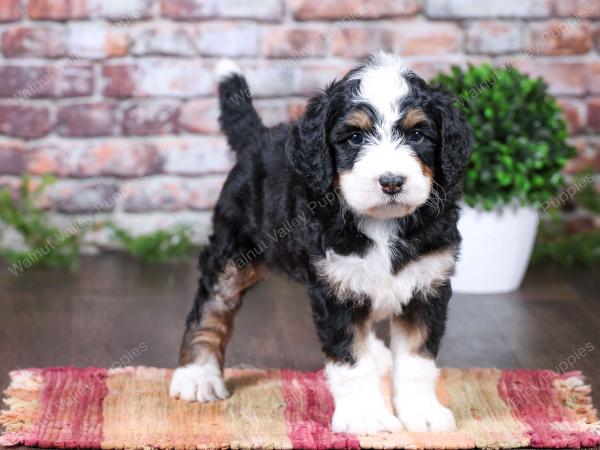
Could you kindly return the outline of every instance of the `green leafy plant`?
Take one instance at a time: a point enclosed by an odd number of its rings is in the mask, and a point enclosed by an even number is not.
[[[562,221],[558,220],[548,223],[544,223],[540,225],[537,238],[532,257],[532,264],[553,264],[561,267],[584,266],[590,266],[600,264],[600,230],[596,229],[592,229],[575,234],[569,233],[565,225]]]
[[[56,267],[66,267],[74,268],[78,263],[81,233],[82,229],[72,232],[61,231],[57,226],[51,225],[47,213],[38,206],[45,191],[55,180],[51,177],[43,177],[36,186],[28,176],[23,174],[19,194],[16,199],[10,189],[3,189],[0,193],[0,221],[19,232],[23,238],[26,248],[22,250],[0,250],[0,255],[8,259],[13,265],[12,269],[19,271],[32,266],[41,265]]]
[[[456,103],[474,130],[475,142],[464,180],[465,202],[471,206],[479,206],[489,210],[501,205],[514,203],[538,206],[556,194],[564,183],[561,171],[567,161],[575,154],[575,150],[566,143],[567,129],[556,101],[548,92],[546,84],[540,79],[533,79],[511,67],[499,68],[484,64],[477,66],[470,65],[466,70],[454,66],[450,72],[439,74],[432,82],[446,89],[457,97]]]
[[[573,178],[569,184],[558,197],[555,201],[548,202],[549,208],[545,209],[547,215],[540,223],[532,258],[532,265],[550,264],[566,268],[576,266],[592,266],[600,263],[600,229],[594,226],[596,219],[600,213],[600,199],[596,189],[592,172],[585,172]],[[579,210],[578,218],[584,219],[584,227],[569,227],[562,210],[566,203],[570,204],[569,208]]]
[[[131,255],[145,263],[160,263],[176,259],[181,259],[190,256],[194,250],[194,246],[191,237],[191,231],[189,227],[184,225],[180,225],[170,229],[158,230],[152,233],[136,236],[131,234],[125,230],[112,224],[106,225],[112,230],[116,239],[125,249]]]

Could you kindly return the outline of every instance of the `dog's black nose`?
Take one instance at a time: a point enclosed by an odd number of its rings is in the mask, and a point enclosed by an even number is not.
[[[406,178],[404,176],[396,175],[389,173],[383,175],[379,177],[379,183],[384,193],[391,195],[397,194],[401,190]]]

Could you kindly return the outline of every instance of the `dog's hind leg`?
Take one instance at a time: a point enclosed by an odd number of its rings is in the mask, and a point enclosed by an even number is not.
[[[193,308],[189,314],[181,348],[178,367],[174,372],[170,388],[170,395],[186,400],[194,400],[205,402],[225,398],[229,396],[223,380],[223,369],[225,349],[231,335],[234,316],[240,305],[243,293],[260,279],[262,270],[259,262],[244,262],[231,256],[222,256],[233,252],[224,251],[213,241],[201,258],[202,272]]]

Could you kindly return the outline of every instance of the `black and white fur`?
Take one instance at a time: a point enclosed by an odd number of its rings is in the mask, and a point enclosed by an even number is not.
[[[263,267],[281,270],[307,285],[316,328],[326,357],[326,374],[335,403],[332,430],[360,434],[399,430],[403,424],[408,431],[446,431],[456,428],[452,412],[439,403],[435,393],[437,374],[435,360],[444,330],[451,289],[449,281],[461,241],[457,226],[461,177],[472,147],[471,131],[446,93],[431,88],[397,58],[380,52],[310,99],[305,114],[298,122],[266,128],[253,108],[245,79],[231,60],[221,63],[218,68],[222,128],[238,159],[224,186],[214,213],[214,232],[200,259],[202,272],[194,305],[189,315],[179,364],[171,382],[171,395],[188,400],[210,401],[228,396],[222,377],[223,355],[229,336],[232,320],[244,291],[258,280]],[[394,414],[386,409],[379,385],[380,375],[392,369]],[[371,330],[374,321],[390,320],[392,354]]]

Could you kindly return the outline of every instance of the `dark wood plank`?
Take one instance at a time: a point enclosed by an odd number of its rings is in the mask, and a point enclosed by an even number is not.
[[[185,316],[191,304],[196,284],[197,272],[194,262],[156,266],[142,266],[123,256],[111,254],[98,257],[84,257],[78,272],[47,269],[33,269],[15,277],[5,269],[0,273],[0,387],[7,386],[9,370],[18,368],[69,365],[85,366],[148,365],[169,367],[175,364]],[[563,368],[566,360],[570,369],[584,371],[596,392],[600,392],[600,327],[599,270],[562,271],[556,269],[532,270],[520,292],[507,295],[455,295],[451,302],[448,330],[440,355],[440,363],[445,366],[464,367],[475,366],[549,368]],[[249,292],[236,319],[234,335],[227,356],[229,366],[282,367],[312,371],[322,366],[323,360],[315,334],[304,287],[270,274],[263,282]],[[583,357],[571,357],[587,344],[594,348]],[[132,355],[133,348],[145,348],[137,358]]]

